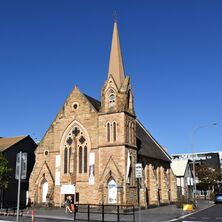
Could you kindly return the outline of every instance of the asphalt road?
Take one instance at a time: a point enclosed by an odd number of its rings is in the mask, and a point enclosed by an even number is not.
[[[41,218],[40,218],[35,218],[34,222],[62,222],[60,221],[65,222],[72,222],[69,220],[53,219]],[[14,222],[16,221],[16,217],[11,217],[3,218],[5,217],[0,217],[0,222],[10,222],[8,221],[12,222],[10,221]],[[31,222],[31,218],[29,217],[20,217],[19,222]]]
[[[190,221],[197,222],[222,222],[222,204],[218,204],[211,207],[201,211],[193,214],[183,219],[177,220],[175,221],[182,222],[192,222]]]

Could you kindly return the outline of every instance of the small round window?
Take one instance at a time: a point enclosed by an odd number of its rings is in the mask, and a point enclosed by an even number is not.
[[[44,153],[45,156],[48,156],[49,152],[48,150],[45,150]]]
[[[72,108],[75,110],[78,109],[79,105],[76,101],[75,103],[72,104]]]

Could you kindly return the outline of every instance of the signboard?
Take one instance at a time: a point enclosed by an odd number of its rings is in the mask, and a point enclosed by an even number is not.
[[[89,184],[92,185],[95,183],[95,177],[94,179],[95,173],[95,153],[93,152],[91,152],[89,158]]]
[[[62,185],[60,189],[60,194],[75,194],[75,185],[69,184],[67,185]]]
[[[142,178],[142,163],[137,163],[135,166],[136,179],[137,178]]]
[[[55,160],[56,164],[55,162],[56,166],[55,179],[55,185],[60,185],[60,155],[56,155],[56,162]]]
[[[27,153],[21,153],[21,179],[26,179],[27,171]],[[16,158],[16,168],[15,179],[19,180],[17,179],[19,179],[19,175],[20,161],[20,153],[17,153]]]
[[[116,182],[112,179],[108,184],[108,203],[112,204],[116,204],[117,202],[117,186]]]

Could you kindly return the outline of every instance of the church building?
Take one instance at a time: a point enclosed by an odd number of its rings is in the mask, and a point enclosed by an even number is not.
[[[104,84],[101,90],[101,102],[83,93],[75,86],[73,90],[42,139],[35,152],[36,160],[30,179],[29,185],[29,191],[31,202],[39,204],[49,202],[57,206],[64,202],[67,195],[72,195],[75,200],[80,203],[103,204],[138,204],[138,192],[140,192],[140,201],[143,206],[166,204],[176,201],[177,196],[176,191],[176,179],[170,167],[171,159],[167,152],[162,148],[136,117],[134,109],[134,99],[129,76],[125,76],[117,25],[115,20],[114,25],[111,48],[107,79]],[[141,163],[143,168],[142,177],[139,182],[140,188],[138,189],[135,166],[137,163]]]

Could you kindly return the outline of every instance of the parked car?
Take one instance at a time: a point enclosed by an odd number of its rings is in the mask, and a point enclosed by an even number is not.
[[[220,203],[222,203],[222,193],[217,193],[215,196],[215,204]]]

